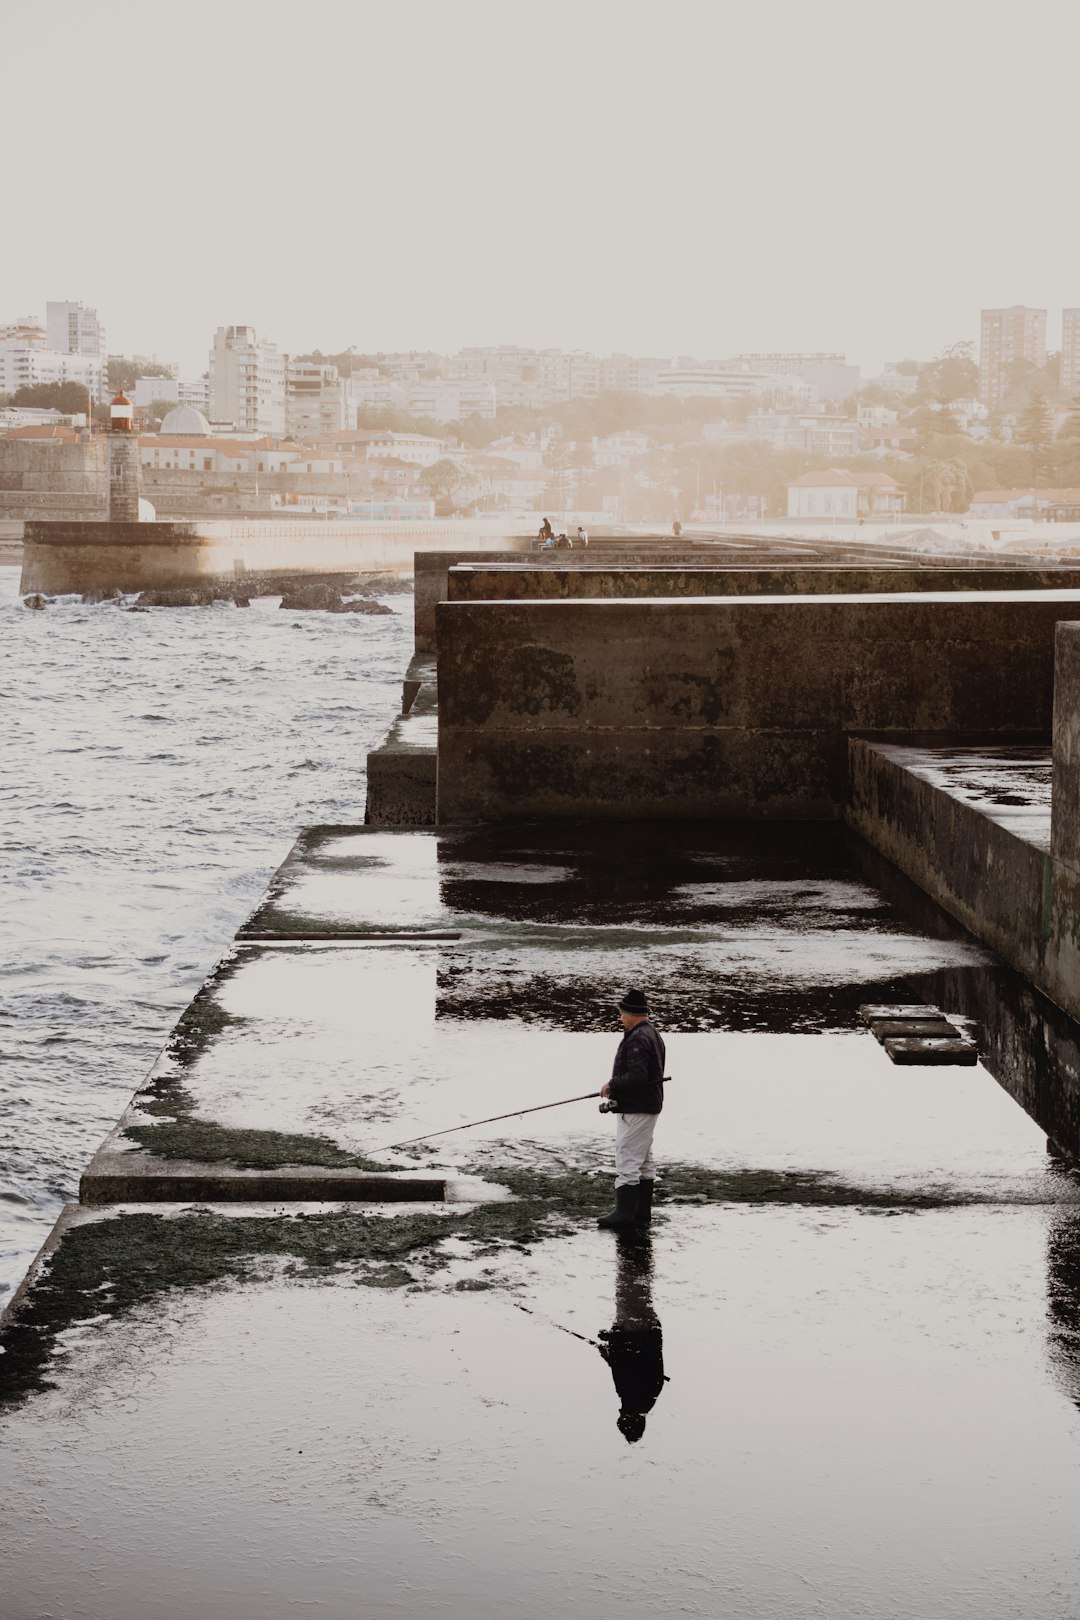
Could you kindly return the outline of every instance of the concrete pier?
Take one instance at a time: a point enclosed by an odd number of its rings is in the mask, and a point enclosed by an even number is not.
[[[302,1606],[329,1620],[365,1607],[381,1615],[670,1620],[687,1613],[904,1620],[920,1614],[1062,1620],[1080,1610],[1073,1510],[1080,1480],[1080,1048],[1075,807],[1080,648],[1075,589],[921,589],[834,594],[795,589],[704,594],[640,595],[641,563],[567,575],[545,565],[513,573],[544,599],[498,597],[505,575],[447,574],[446,558],[425,566],[438,655],[419,647],[389,743],[369,764],[369,823],[306,828],[105,1143],[0,1325],[0,1483],[6,1507],[5,1617],[127,1620],[218,1613],[253,1620]],[[613,1003],[629,985],[645,987],[669,1048],[654,1226],[622,1238],[595,1226],[611,1199],[612,1124],[589,1100],[532,1114],[532,1106],[599,1089],[619,1035]],[[900,1004],[939,1012],[979,1061],[966,1068],[895,1067],[859,1008]]]

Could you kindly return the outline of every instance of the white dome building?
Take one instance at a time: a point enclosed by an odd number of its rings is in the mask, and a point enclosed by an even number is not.
[[[211,436],[211,429],[208,420],[200,411],[191,406],[182,405],[173,408],[164,416],[159,431],[160,435]]]

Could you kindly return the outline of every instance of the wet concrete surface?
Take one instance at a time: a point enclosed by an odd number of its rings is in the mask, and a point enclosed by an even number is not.
[[[1080,1091],[1078,1030],[874,853],[836,829],[551,828],[432,834],[322,830],[306,835],[242,942],[188,1012],[124,1124],[118,1153],[152,1153],[164,1170],[195,1143],[218,1164],[344,1163],[446,1177],[444,1204],[151,1205],[72,1213],[0,1341],[0,1488],[5,1504],[4,1620],[178,1620],[191,1614],[439,1617],[674,1616],[907,1620],[1076,1620],[1080,1591],[1074,1503],[1080,1483],[1080,1182],[1045,1140]],[[619,1033],[612,1000],[632,983],[653,995],[673,1077],[656,1136],[660,1175],[652,1233],[626,1241],[594,1226],[610,1202],[612,1126],[591,1101],[387,1151],[404,1138],[600,1086]],[[865,1003],[936,1007],[979,1043],[975,1069],[897,1069],[858,1014]]]
[[[5,1502],[5,1616],[96,1620],[176,1620],[195,1613],[258,1620],[302,1612],[344,1620],[359,1613],[405,1617],[708,1616],[1067,1620],[1080,1606],[1080,1561],[1074,1532],[1080,1461],[1076,1343],[1078,1234],[1074,1215],[1038,1208],[957,1209],[906,1214],[749,1208],[685,1209],[659,1223],[645,1253],[589,1228],[531,1247],[476,1254],[454,1237],[445,1267],[396,1288],[358,1286],[347,1268],[319,1280],[266,1261],[262,1277],[160,1298],[124,1318],[72,1330],[61,1351],[55,1386],[3,1421],[0,1480]],[[661,1329],[664,1383],[635,1442],[617,1424],[625,1403],[593,1340],[628,1319],[653,1323]]]
[[[929,748],[888,745],[888,754],[918,777],[975,809],[1040,850],[1050,851],[1051,821],[1052,754],[1049,747],[994,746]]]

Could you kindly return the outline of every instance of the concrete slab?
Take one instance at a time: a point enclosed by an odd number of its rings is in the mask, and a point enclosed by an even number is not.
[[[943,1038],[938,1036],[916,1035],[899,1036],[893,1035],[883,1039],[882,1045],[894,1063],[903,1066],[957,1066],[974,1067],[978,1061],[978,1051],[974,1042],[960,1037]]]
[[[329,1620],[364,1612],[404,1620],[469,1614],[479,1620],[733,1615],[798,1620],[815,1611],[837,1620],[994,1617],[1061,1620],[1080,1609],[1074,1505],[1080,1491],[1079,1236],[1076,1212],[1052,1207],[929,1210],[915,1213],[726,1206],[683,1209],[641,1247],[583,1227],[531,1228],[526,1245],[448,1212],[375,1218],[326,1210],[286,1219],[175,1212],[82,1220],[2,1341],[30,1395],[0,1418],[0,1488],[5,1504],[4,1614],[12,1620],[182,1620],[200,1614],[262,1620],[299,1610]],[[617,1424],[623,1400],[597,1346],[602,1326],[640,1343],[647,1360],[633,1404],[648,1407],[640,1439],[629,1445]]]

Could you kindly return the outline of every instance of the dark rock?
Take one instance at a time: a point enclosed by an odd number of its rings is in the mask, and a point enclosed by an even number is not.
[[[233,599],[237,608],[249,608],[251,604],[249,597],[237,594]]]
[[[343,601],[340,608],[333,610],[350,613],[358,613],[375,616],[384,615],[392,615],[393,610],[378,601],[366,597]]]
[[[343,611],[344,606],[340,592],[325,584],[310,583],[292,586],[283,596],[280,606],[282,610],[299,611],[323,611],[338,612]]]
[[[140,593],[136,604],[141,607],[195,607],[208,605],[209,600],[203,591],[192,589],[159,589]]]
[[[37,611],[45,609],[49,603],[50,599],[39,593],[35,593],[24,597],[24,607],[28,609]]]

